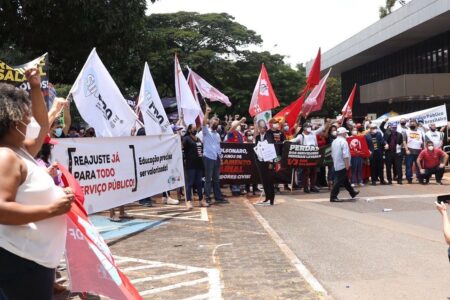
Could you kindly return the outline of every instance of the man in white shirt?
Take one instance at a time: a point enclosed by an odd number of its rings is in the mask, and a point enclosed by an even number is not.
[[[419,180],[420,177],[419,172],[419,167],[416,162],[418,157],[420,153],[423,148],[423,142],[424,138],[421,131],[418,130],[418,126],[416,120],[410,120],[410,129],[406,130],[403,134],[403,142],[406,154],[405,162],[406,166],[406,178],[409,184],[411,184],[413,175],[412,172],[412,167],[414,163],[416,167],[416,176]]]
[[[335,172],[335,178],[331,192],[330,197],[330,202],[341,202],[342,200],[338,199],[339,189],[343,185],[349,193],[352,198],[359,194],[359,191],[354,189],[351,185],[348,178],[347,173],[350,167],[350,159],[351,157],[349,147],[346,139],[348,131],[343,127],[337,128],[337,138],[333,141],[332,146],[332,155]]]
[[[435,123],[431,123],[429,126],[429,130],[425,133],[425,142],[432,141],[435,148],[443,149],[442,148],[443,144],[444,134],[443,132],[437,130]]]

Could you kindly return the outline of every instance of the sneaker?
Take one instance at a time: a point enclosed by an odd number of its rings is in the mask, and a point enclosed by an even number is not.
[[[330,198],[330,202],[342,202],[344,201],[340,199],[336,197],[337,198]]]
[[[271,205],[269,201],[270,200],[264,200],[266,201],[262,201],[255,203],[255,205],[260,206],[267,206]]]
[[[351,197],[354,198],[361,192],[358,190],[354,190],[354,193],[351,194]]]
[[[163,197],[163,202],[164,204],[173,205],[177,205],[179,204],[179,200],[171,198],[172,197]]]
[[[310,189],[310,192],[317,193],[318,193],[321,191],[315,187],[314,187]]]
[[[355,187],[356,186],[353,182],[351,185],[351,187]]]
[[[363,183],[359,183],[360,188],[361,187],[365,186],[365,184]]]
[[[186,201],[186,205],[187,209],[193,209],[192,201]]]
[[[200,202],[200,206],[203,207],[209,207],[210,205],[205,201],[207,200],[201,200]]]

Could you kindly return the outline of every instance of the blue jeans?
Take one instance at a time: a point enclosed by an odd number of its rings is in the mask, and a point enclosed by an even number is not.
[[[353,184],[358,184],[362,183],[362,174],[363,158],[361,157],[352,157],[351,160],[352,181]]]
[[[411,181],[413,176],[412,171],[412,167],[414,163],[416,167],[416,177],[419,178],[419,169],[420,169],[417,163],[418,154],[408,154],[410,155],[406,155],[405,159],[406,169],[406,179],[409,181]]]
[[[202,180],[203,172],[201,169],[187,169],[186,172],[186,200],[188,201],[192,201],[193,188],[195,187],[196,190],[200,201],[203,200],[202,184]]]
[[[214,160],[204,157],[205,179],[205,185],[204,189],[205,195],[206,200],[209,202],[211,193],[211,187],[212,185],[214,196],[216,201],[223,201],[224,199],[220,189],[219,177],[220,169],[220,159]]]

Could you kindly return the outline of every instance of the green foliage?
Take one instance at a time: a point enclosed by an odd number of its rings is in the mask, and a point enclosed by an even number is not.
[[[379,7],[379,15],[380,19],[385,17],[391,13],[394,7],[397,2],[403,6],[404,5],[405,5],[407,1],[405,0],[386,0],[386,2],[385,6],[383,6]]]

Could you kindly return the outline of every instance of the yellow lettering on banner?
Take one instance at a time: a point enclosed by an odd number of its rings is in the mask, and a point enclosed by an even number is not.
[[[4,75],[4,79],[5,81],[9,80],[14,81],[14,75],[12,71],[8,70],[5,76]]]

